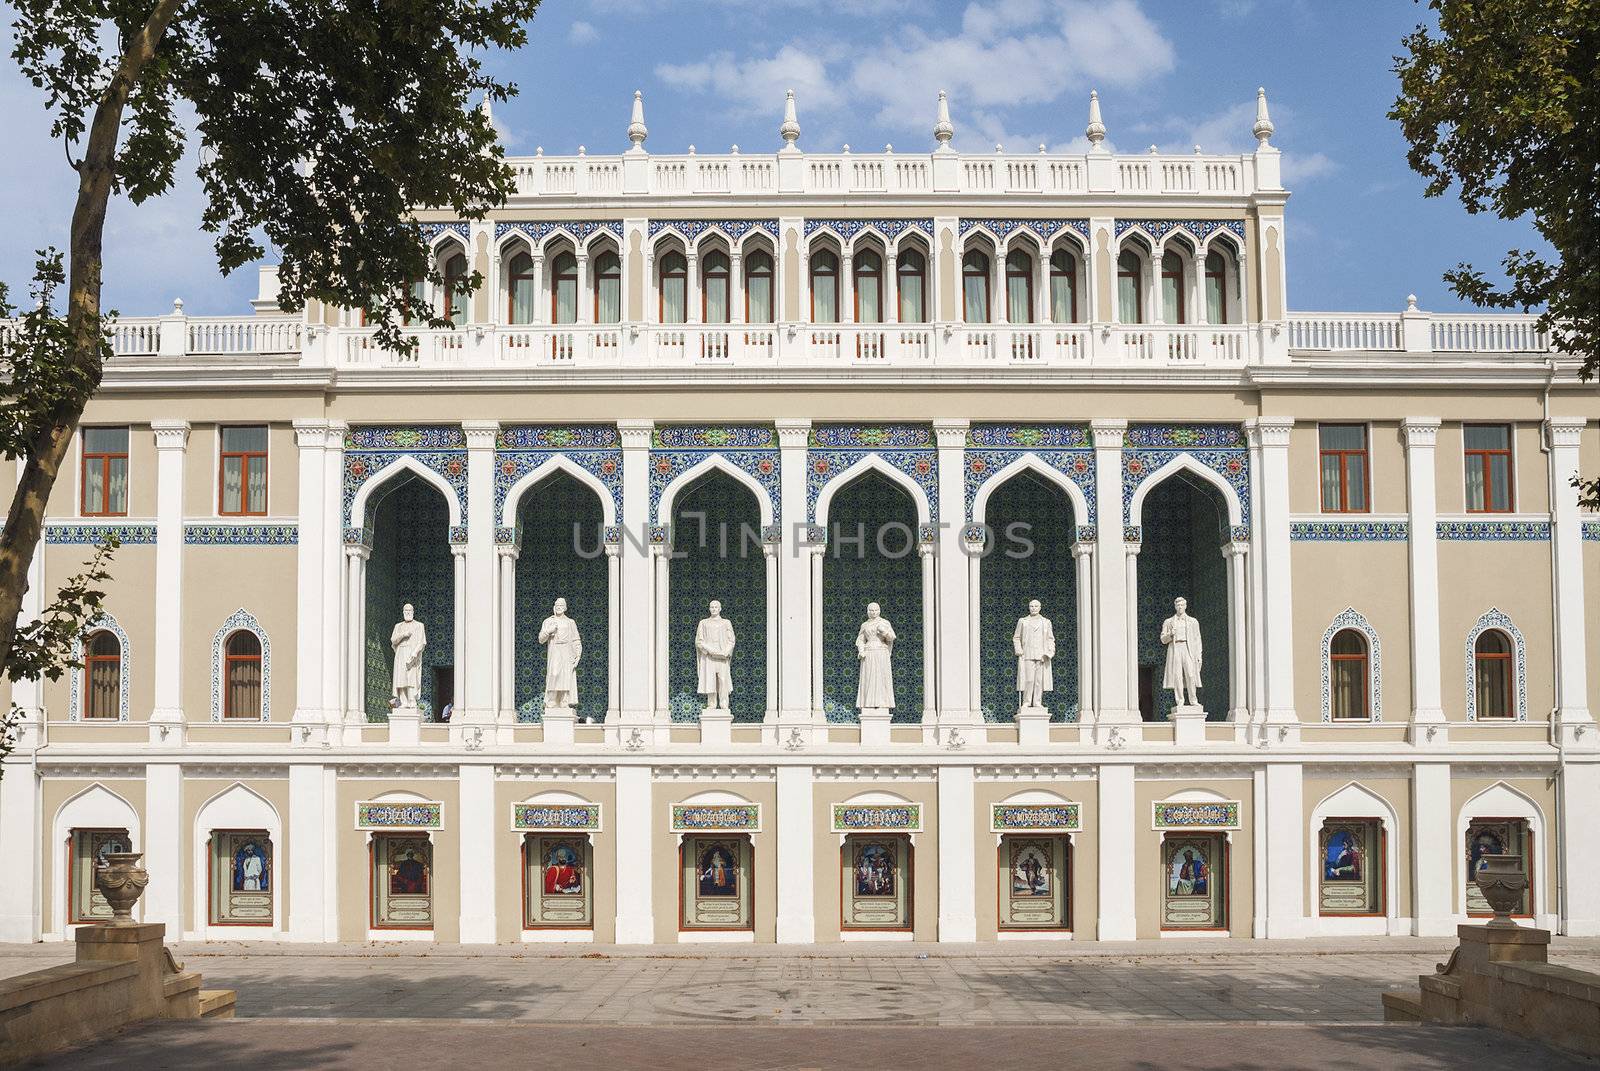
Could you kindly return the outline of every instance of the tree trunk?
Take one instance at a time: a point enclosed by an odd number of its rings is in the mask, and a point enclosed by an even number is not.
[[[91,373],[91,381],[97,388],[102,373],[99,352],[103,231],[109,197],[113,189],[120,124],[130,95],[179,7],[180,0],[158,0],[143,28],[128,40],[118,67],[95,111],[83,160],[78,166],[80,185],[71,225],[67,317],[71,360]],[[31,444],[0,539],[0,674],[6,669],[28,580],[28,570],[41,538],[45,508],[87,399],[62,407]]]

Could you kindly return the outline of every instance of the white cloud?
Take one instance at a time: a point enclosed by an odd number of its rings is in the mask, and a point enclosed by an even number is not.
[[[1323,152],[1304,153],[1292,152],[1284,152],[1281,161],[1281,169],[1284,182],[1288,184],[1304,183],[1337,170],[1338,164]]]
[[[731,114],[739,116],[763,115],[781,116],[785,93],[789,88],[796,91],[803,127],[807,110],[834,108],[843,102],[837,81],[830,76],[826,63],[819,57],[795,45],[786,45],[770,57],[741,60],[729,52],[721,52],[695,63],[657,65],[656,74],[670,88],[714,94],[722,100]]]
[[[594,25],[589,22],[580,20],[574,22],[569,29],[569,42],[576,44],[588,44],[599,40],[599,34]]]

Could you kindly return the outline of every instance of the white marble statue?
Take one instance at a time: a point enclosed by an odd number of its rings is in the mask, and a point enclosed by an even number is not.
[[[697,692],[706,698],[707,710],[728,710],[728,699],[733,689],[731,677],[731,657],[737,640],[731,622],[721,616],[721,603],[713,599],[708,606],[709,616],[699,621],[696,632],[695,647],[697,658]]]
[[[576,707],[578,697],[576,671],[582,652],[581,638],[576,624],[567,614],[567,603],[563,597],[554,601],[551,615],[542,622],[538,636],[539,642],[547,648],[547,657],[545,687],[545,705],[547,709]]]
[[[881,616],[879,603],[868,603],[867,617],[858,630],[856,645],[860,667],[856,706],[861,710],[895,708],[891,661],[892,647],[896,637],[889,621]]]
[[[1201,687],[1202,651],[1200,623],[1186,613],[1187,601],[1179,596],[1174,603],[1176,614],[1162,622],[1160,640],[1167,649],[1162,688],[1173,690],[1176,706],[1199,706],[1198,691]]]
[[[1041,614],[1041,602],[1036,599],[1029,602],[1027,615],[1018,619],[1013,636],[1014,651],[1017,658],[1017,690],[1021,695],[1021,707],[1026,708],[1041,707],[1043,693],[1053,691],[1052,661],[1057,650],[1051,620]]]
[[[402,620],[395,625],[391,633],[391,644],[394,654],[392,681],[392,695],[395,707],[417,708],[421,688],[422,656],[427,643],[425,626],[414,618],[414,607],[408,603],[402,608]]]

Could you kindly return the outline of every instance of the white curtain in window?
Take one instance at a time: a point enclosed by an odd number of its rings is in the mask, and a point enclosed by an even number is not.
[[[983,274],[964,274],[963,279],[964,307],[964,319],[970,323],[988,323],[989,319],[987,279]]]
[[[773,318],[772,313],[772,278],[770,274],[750,274],[746,279],[748,311],[747,317],[749,322],[755,324],[771,323]]]
[[[557,278],[555,286],[555,323],[560,324],[574,324],[577,318],[577,281],[574,277]]]
[[[661,281],[661,318],[663,323],[672,324],[681,324],[686,322],[686,279],[682,276],[664,276]]]
[[[899,307],[899,320],[903,323],[918,323],[923,321],[925,315],[923,293],[923,274],[919,271],[901,271],[898,277]]]
[[[125,514],[127,510],[127,468],[128,462],[126,458],[111,458],[110,465],[107,512],[114,514]]]
[[[1009,323],[1018,324],[1029,323],[1033,320],[1030,298],[1030,286],[1027,278],[1008,271],[1007,282],[1007,318]]]
[[[838,319],[837,294],[837,275],[816,273],[813,276],[813,323],[835,323]]]
[[[705,289],[705,322],[712,324],[723,324],[729,321],[728,290],[728,278],[726,274],[707,275],[704,281]]]
[[[525,252],[513,258],[510,268],[511,278],[510,285],[511,323],[516,324],[527,324],[534,322],[535,310],[536,292],[532,275],[532,260]]]
[[[1142,322],[1142,312],[1139,299],[1139,287],[1137,275],[1124,270],[1119,271],[1118,288],[1119,322],[1126,324],[1136,324]]]

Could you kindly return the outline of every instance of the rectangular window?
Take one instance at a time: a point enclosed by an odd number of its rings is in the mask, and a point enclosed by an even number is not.
[[[1070,846],[1065,838],[1028,835],[1006,835],[1001,838],[999,886],[999,929],[1004,930],[1062,930],[1071,928],[1068,906],[1070,874],[1068,865]]]
[[[272,892],[276,876],[273,870],[272,844],[265,831],[232,831],[216,830],[211,835],[210,875],[211,879],[210,922],[214,925],[270,926],[273,921]]]
[[[432,876],[432,844],[425,835],[407,834],[376,834],[372,840],[371,923],[374,929],[386,928],[431,930],[433,926],[431,890]]]
[[[112,909],[95,884],[95,869],[110,853],[131,852],[131,841],[125,829],[79,829],[72,831],[69,843],[68,876],[69,884],[69,903],[68,922],[73,924],[103,922],[112,919]]]
[[[1468,915],[1475,917],[1492,916],[1495,912],[1484,897],[1475,880],[1478,872],[1486,866],[1485,857],[1491,855],[1520,855],[1522,872],[1529,878],[1520,902],[1512,911],[1514,916],[1531,917],[1535,874],[1532,833],[1525,819],[1496,818],[1481,818],[1470,821],[1466,835],[1466,906]]]
[[[912,928],[912,902],[911,895],[912,865],[910,840],[906,835],[852,834],[845,838],[842,862],[842,909],[841,928],[848,930],[908,930]]]
[[[1227,929],[1226,862],[1226,846],[1222,836],[1214,834],[1167,833],[1162,842],[1162,870],[1160,875],[1162,894],[1161,929]]]
[[[1319,836],[1319,913],[1323,916],[1369,916],[1384,914],[1382,832],[1380,822],[1370,819],[1329,819],[1324,823]]]
[[[87,427],[82,429],[82,478],[81,511],[83,516],[123,516],[127,514],[129,432],[127,427]]]
[[[1468,512],[1512,512],[1511,429],[1509,425],[1497,424],[1492,425],[1468,424],[1463,427],[1464,436],[1466,479],[1466,508]]]
[[[680,927],[684,930],[753,930],[752,865],[751,841],[747,835],[717,835],[713,836],[686,836],[683,841],[680,872]]]
[[[772,309],[772,278],[770,274],[760,274],[752,273],[747,276],[747,321],[752,324],[770,324],[773,318]]]
[[[265,515],[267,511],[267,462],[268,430],[266,426],[237,426],[221,428],[220,494],[219,511],[220,515]]]
[[[1345,512],[1368,512],[1370,508],[1368,494],[1369,478],[1367,428],[1360,424],[1321,424],[1318,428],[1322,511],[1326,513]]]
[[[576,834],[550,835],[527,834],[524,843],[524,856],[526,867],[524,892],[525,928],[593,929],[592,851],[588,837]]]

